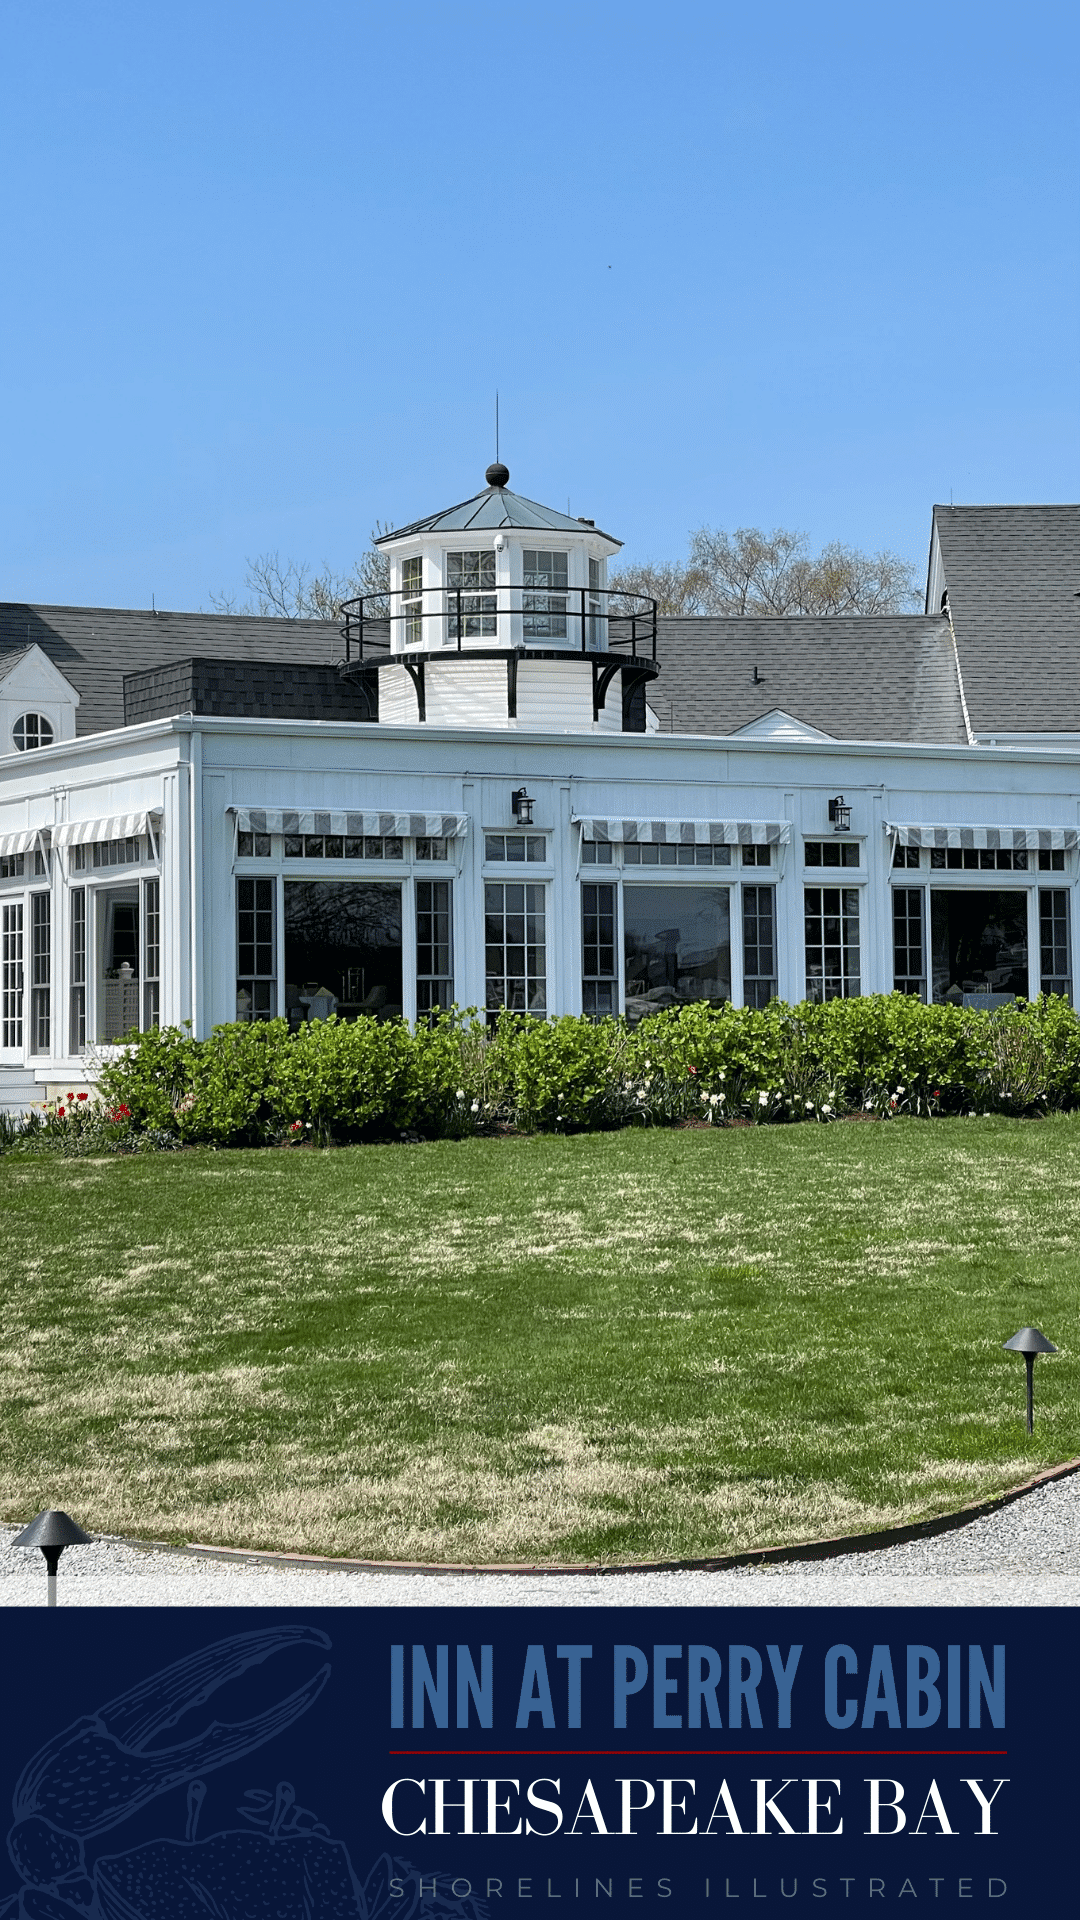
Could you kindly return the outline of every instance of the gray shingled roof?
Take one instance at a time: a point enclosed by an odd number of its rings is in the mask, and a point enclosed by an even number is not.
[[[431,515],[382,536],[375,544],[381,546],[388,542],[419,533],[483,531],[511,528],[526,530],[573,532],[579,535],[586,530],[600,532],[581,519],[575,519],[522,497],[503,487],[490,486],[482,492],[462,503]],[[600,537],[617,545],[622,544],[606,533]]]
[[[796,617],[662,618],[658,624],[659,679],[646,688],[646,698],[665,732],[731,734],[778,709],[837,739],[962,744],[966,737],[948,621],[929,615],[833,618]]]
[[[1080,505],[934,507],[934,515],[972,729],[983,740],[1000,731],[1080,731]]]
[[[0,602],[0,668],[35,642],[82,695],[76,718],[79,736],[124,725],[123,675],[197,656],[293,664],[325,664],[343,657],[344,645],[336,623],[247,616],[39,606]]]

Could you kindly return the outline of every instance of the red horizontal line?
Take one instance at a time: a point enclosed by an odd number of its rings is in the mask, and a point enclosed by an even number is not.
[[[499,1757],[536,1758],[575,1757],[707,1757],[743,1757],[753,1759],[765,1757],[894,1757],[1007,1757],[1007,1749],[721,1749],[451,1749],[388,1749],[390,1757],[483,1758]]]

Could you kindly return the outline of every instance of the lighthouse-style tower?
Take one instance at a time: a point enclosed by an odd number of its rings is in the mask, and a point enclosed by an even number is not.
[[[387,534],[376,543],[390,561],[390,589],[352,602],[345,608],[346,676],[368,680],[377,669],[379,722],[570,732],[646,731],[645,684],[656,676],[656,604],[645,596],[608,591],[606,566],[621,544],[585,518],[571,518],[510,491],[508,468],[497,461],[486,469],[486,489],[467,501]]]

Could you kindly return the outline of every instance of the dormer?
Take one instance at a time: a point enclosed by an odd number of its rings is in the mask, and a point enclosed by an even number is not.
[[[74,739],[76,731],[76,711],[80,703],[79,693],[53,663],[40,646],[34,643],[14,655],[0,656],[0,755],[34,751],[57,742]]]
[[[378,669],[380,721],[571,731],[645,730],[644,684],[655,675],[656,604],[643,596],[609,593],[606,567],[622,544],[590,521],[547,508],[509,490],[509,470],[498,461],[487,469],[485,490],[464,502],[388,533],[376,542],[390,563],[389,590],[349,603],[345,610],[346,674]]]

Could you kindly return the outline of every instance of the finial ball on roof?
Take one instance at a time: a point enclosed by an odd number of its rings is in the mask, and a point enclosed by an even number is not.
[[[509,470],[503,463],[496,461],[486,468],[485,478],[490,487],[504,488],[509,480]]]

